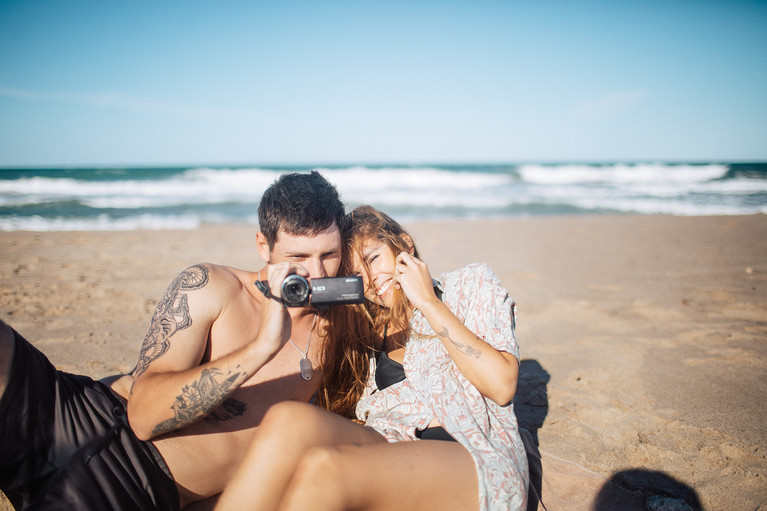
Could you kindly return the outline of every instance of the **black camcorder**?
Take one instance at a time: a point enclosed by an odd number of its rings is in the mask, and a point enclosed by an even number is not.
[[[362,278],[358,276],[350,276],[319,278],[309,280],[302,276],[295,274],[286,276],[281,286],[282,303],[288,307],[304,307],[308,305],[318,307],[349,304],[359,304],[364,302],[364,294]],[[267,281],[255,281],[256,286],[268,297],[272,297]]]

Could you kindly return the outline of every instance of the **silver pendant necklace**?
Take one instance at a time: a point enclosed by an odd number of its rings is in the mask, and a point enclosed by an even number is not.
[[[307,381],[312,379],[314,371],[312,363],[308,357],[308,353],[309,349],[314,326],[316,321],[317,316],[315,313],[307,342],[307,346],[305,351],[301,351],[293,341],[291,338],[289,341],[298,352],[303,356],[300,360],[299,364],[300,374],[303,379]]]

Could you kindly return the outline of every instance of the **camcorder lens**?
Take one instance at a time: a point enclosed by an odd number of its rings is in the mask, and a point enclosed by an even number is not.
[[[311,297],[312,306],[323,307],[347,304],[359,304],[364,302],[364,298],[362,278],[358,276],[330,277],[313,279],[311,285],[308,279],[296,274],[291,274],[286,277],[281,286],[281,302],[288,307],[304,307],[308,305]],[[256,285],[267,297],[271,297],[268,291],[268,281],[256,281]]]
[[[298,306],[307,305],[310,287],[308,281],[303,277],[294,274],[288,276],[283,282],[281,289],[283,302],[288,306]]]

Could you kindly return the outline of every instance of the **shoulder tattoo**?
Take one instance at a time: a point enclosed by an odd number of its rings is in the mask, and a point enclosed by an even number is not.
[[[188,268],[178,275],[165,291],[154,312],[147,335],[142,345],[137,365],[133,372],[134,376],[142,374],[151,362],[166,353],[170,345],[170,339],[177,331],[185,329],[191,326],[192,320],[189,310],[186,292],[204,287],[209,281],[209,270],[206,266],[199,264]]]

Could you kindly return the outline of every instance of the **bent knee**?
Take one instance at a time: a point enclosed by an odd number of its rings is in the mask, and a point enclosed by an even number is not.
[[[311,405],[294,401],[282,401],[271,406],[265,413],[261,423],[262,428],[263,426],[273,427],[292,424],[298,421],[307,414],[306,408]]]
[[[317,410],[313,406],[303,403],[292,401],[285,401],[274,404],[268,409],[261,422],[259,428],[261,435],[273,435],[280,438],[285,437],[298,438],[312,431],[311,420],[312,412]]]
[[[342,481],[341,454],[338,447],[328,446],[310,448],[302,457],[294,473],[292,484],[316,494],[322,494],[327,498],[335,500],[341,497],[344,486]]]

